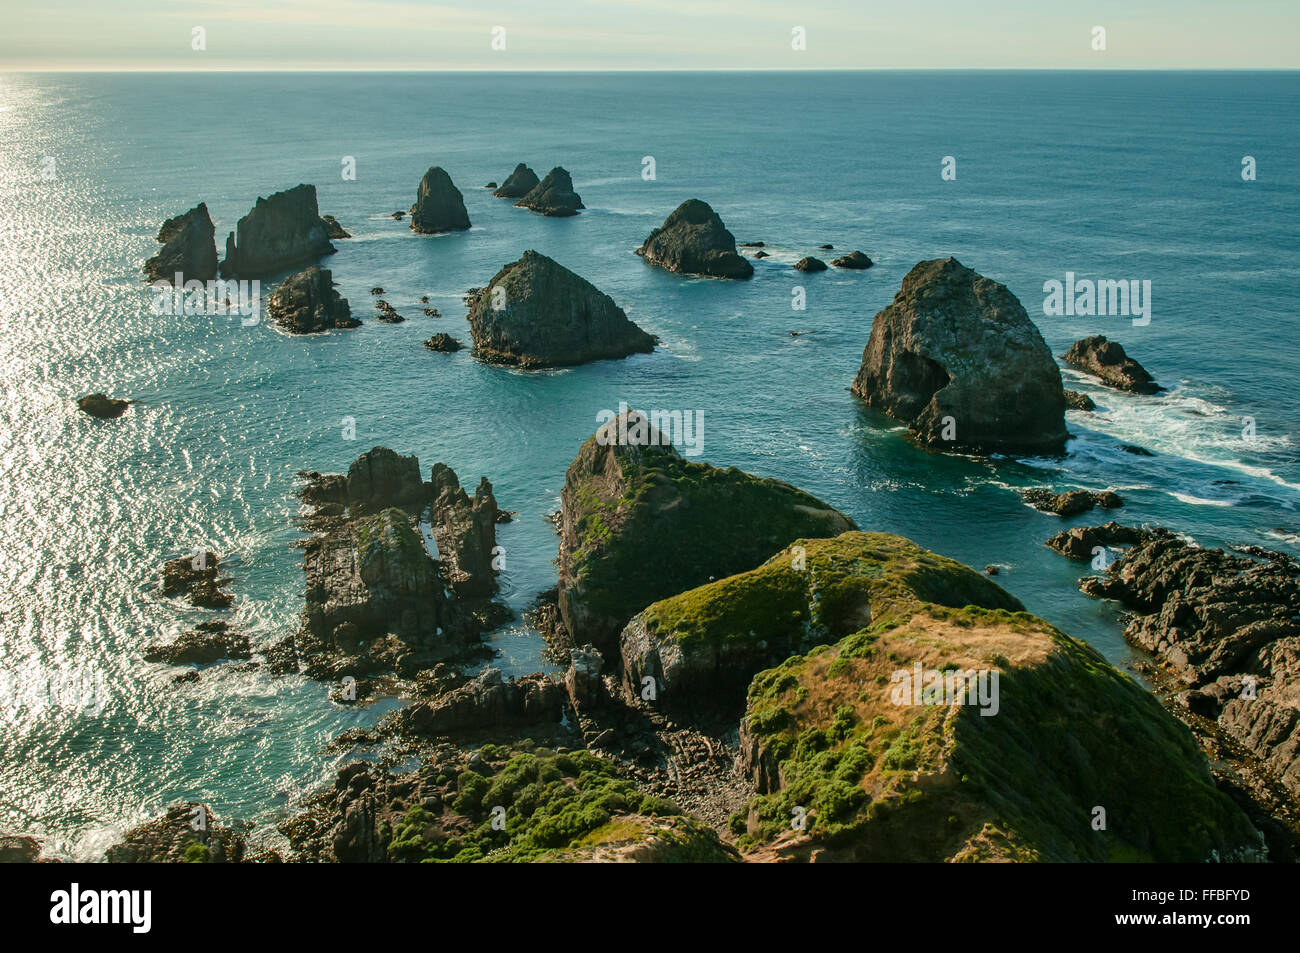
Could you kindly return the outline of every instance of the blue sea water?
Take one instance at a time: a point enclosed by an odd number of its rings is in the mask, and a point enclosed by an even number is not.
[[[554,583],[554,512],[566,467],[602,410],[630,406],[702,412],[705,460],[791,481],[852,515],[864,528],[896,532],[978,567],[999,564],[999,581],[1037,613],[1123,666],[1131,661],[1113,606],[1084,598],[1074,586],[1083,571],[1042,546],[1065,523],[1024,506],[1017,488],[1116,487],[1127,500],[1122,521],[1168,525],[1208,545],[1251,543],[1300,553],[1300,412],[1296,404],[1300,76],[1280,73],[863,72],[656,74],[0,74],[0,371],[4,424],[0,437],[0,831],[40,834],[68,857],[95,858],[126,828],[178,798],[199,798],[271,838],[271,824],[331,772],[327,741],[395,705],[342,709],[316,683],[218,666],[190,685],[141,660],[141,649],[208,616],[160,595],[158,566],[201,545],[226,556],[237,600],[230,620],[261,645],[294,629],[302,601],[295,472],[340,470],[374,444],[450,464],[471,487],[484,474],[518,519],[499,531],[507,556],[503,595],[516,610]],[[1056,354],[1087,333],[1116,338],[1169,389],[1155,398],[1115,393],[1066,370],[1067,385],[1093,395],[1101,412],[1068,415],[1074,439],[1063,459],[987,459],[929,454],[908,444],[897,424],[863,408],[848,392],[875,315],[917,260],[951,255],[1016,292]],[[161,221],[206,200],[222,239],[257,198],[304,181],[317,185],[321,208],[353,233],[325,263],[365,326],[355,331],[296,338],[231,317],[155,315],[140,270]],[[654,354],[558,371],[523,373],[420,347],[437,330],[469,339],[460,296],[533,247],[591,280],[663,343]],[[688,279],[647,267],[632,250],[687,197],[709,201],[739,239],[767,242],[749,283]],[[1043,315],[1043,283],[1066,275],[1152,281],[1152,322]],[[568,168],[588,210],[573,219],[545,219],[484,191],[519,163]],[[443,165],[463,192],[473,229],[449,236],[419,237],[387,214],[411,206],[422,173]],[[519,622],[493,635],[503,669],[517,674],[544,667],[540,640]],[[873,257],[872,270],[801,275],[789,265],[826,242]],[[75,397],[100,390],[139,401],[120,421],[97,422],[76,411]],[[83,677],[106,690],[102,712],[70,703],[68,685]],[[379,284],[407,322],[375,322],[368,291]],[[416,302],[426,293],[444,317],[425,318]],[[940,178],[942,157],[956,158],[956,180]],[[806,288],[807,310],[792,310],[793,286]],[[1257,181],[1240,176],[1245,155],[1257,160]],[[356,181],[341,177],[343,156],[356,158]],[[642,178],[643,157],[654,156],[656,179]],[[356,440],[344,439],[344,417],[356,418]]]

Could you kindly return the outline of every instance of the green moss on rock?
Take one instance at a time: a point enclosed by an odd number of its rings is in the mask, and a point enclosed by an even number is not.
[[[616,650],[618,632],[634,614],[652,603],[709,581],[752,569],[798,537],[832,535],[854,528],[852,521],[823,502],[786,483],[684,459],[673,447],[660,445],[652,427],[649,445],[618,444],[619,418],[614,419],[584,444],[568,471],[562,495],[562,538],[559,560],[559,601],[565,623],[576,643],[591,642],[611,654]]]

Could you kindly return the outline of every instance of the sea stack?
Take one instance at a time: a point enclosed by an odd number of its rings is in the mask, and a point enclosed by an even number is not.
[[[519,163],[511,174],[500,187],[493,192],[494,196],[501,198],[521,199],[539,184],[539,180],[535,173],[525,163]]]
[[[220,270],[223,277],[237,276],[242,279],[270,277],[278,273],[313,261],[336,250],[328,238],[326,225],[319,214],[316,191],[313,185],[301,184],[291,189],[258,199],[253,209],[237,223],[236,231],[228,234],[225,257]]]
[[[618,358],[653,350],[655,339],[632,322],[613,300],[586,280],[547,257],[529,249],[519,260],[504,267],[473,297],[468,315],[477,358],[489,362],[532,368],[574,365],[596,360]]]
[[[284,281],[269,298],[268,307],[271,317],[283,328],[293,333],[319,333],[334,328],[356,328],[362,321],[352,317],[349,304],[334,288],[331,271],[313,266]]]
[[[1065,400],[1060,372],[1042,336],[1016,297],[1003,285],[977,273],[951,258],[919,262],[906,276],[893,302],[877,314],[852,391],[870,405],[905,423],[919,442],[932,449],[1014,453],[1053,453],[1062,451],[1068,435],[1064,423]]]
[[[163,223],[157,235],[157,241],[163,244],[163,248],[145,263],[144,269],[149,279],[174,282],[179,272],[182,282],[192,280],[207,281],[215,279],[218,273],[218,263],[215,242],[215,229],[205,203],[201,203],[194,208]]]
[[[1106,384],[1117,389],[1148,395],[1156,393],[1162,389],[1139,363],[1128,356],[1121,345],[1102,336],[1098,335],[1076,341],[1062,357],[1066,363],[1097,376]]]
[[[516,207],[523,207],[550,217],[563,217],[576,215],[579,210],[585,208],[580,198],[574,190],[572,180],[569,173],[560,166],[552,169],[544,179],[534,187],[516,203]]]
[[[677,273],[741,279],[752,277],[753,265],[737,253],[735,238],[711,207],[699,199],[690,199],[683,203],[667,218],[662,226],[653,231],[637,251],[647,262]]]
[[[440,167],[432,167],[426,173],[420,183],[416,202],[411,211],[411,229],[419,233],[428,234],[442,233],[455,230],[466,230],[472,227],[464,205],[462,193],[456,188],[447,172]]]

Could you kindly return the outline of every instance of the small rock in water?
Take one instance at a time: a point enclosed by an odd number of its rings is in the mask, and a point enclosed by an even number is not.
[[[825,262],[817,258],[809,256],[802,258],[794,264],[794,268],[802,272],[819,272],[827,270],[828,267]]]
[[[1064,390],[1067,405],[1069,408],[1090,412],[1096,410],[1096,404],[1088,395],[1074,391]]]
[[[463,346],[459,341],[449,334],[443,333],[439,333],[424,342],[424,346],[429,349],[437,352],[446,353],[450,353],[461,350]]]
[[[860,270],[870,268],[874,264],[872,260],[861,251],[855,251],[848,255],[836,258],[832,260],[831,264],[836,267],[847,269]]]
[[[127,400],[111,398],[103,393],[94,393],[79,398],[77,402],[79,409],[92,416],[102,419],[114,419],[124,414],[132,402]]]

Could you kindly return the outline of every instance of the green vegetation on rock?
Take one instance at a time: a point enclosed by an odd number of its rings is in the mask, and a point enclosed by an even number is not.
[[[1191,735],[1151,695],[1090,648],[1026,613],[996,606],[1011,597],[989,597],[997,587],[960,564],[914,561],[911,544],[898,539],[903,559],[873,577],[867,594],[875,613],[873,622],[830,647],[791,658],[753,678],[742,730],[757,775],[777,779],[731,822],[744,850],[770,848],[798,855],[818,848],[845,860],[1195,861],[1257,858],[1261,842],[1243,813],[1217,788]],[[975,704],[893,704],[892,678],[919,661],[926,671],[998,671],[998,711],[986,717]],[[845,547],[880,553],[879,534],[846,534],[829,547],[843,557]],[[791,818],[805,813],[805,831],[794,831]],[[954,607],[965,597],[984,603]]]
[[[753,568],[798,537],[832,535],[854,528],[852,521],[823,502],[786,483],[684,459],[671,447],[600,444],[595,436],[586,442],[568,472],[563,495],[565,537],[561,549],[561,608],[575,638],[608,647],[627,620],[652,603],[710,581]]]
[[[732,857],[711,830],[693,819],[683,817],[673,803],[641,792],[632,781],[620,776],[613,764],[585,751],[559,753],[524,742],[520,747],[533,749],[513,752],[500,746],[485,746],[474,766],[447,772],[441,778],[447,789],[436,809],[416,804],[395,821],[388,849],[389,859],[412,862],[471,861],[509,862],[571,860],[567,853],[648,847],[656,860],[726,860]]]

